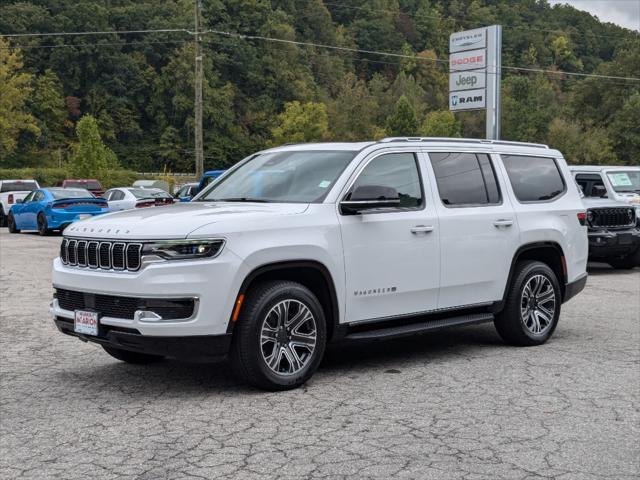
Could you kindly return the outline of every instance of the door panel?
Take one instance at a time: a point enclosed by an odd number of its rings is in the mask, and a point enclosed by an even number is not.
[[[403,152],[380,155],[370,160],[358,176],[351,190],[359,184],[373,184],[393,187],[400,192],[401,207],[354,215],[339,215],[344,253],[346,281],[346,320],[350,322],[408,314],[435,309],[437,304],[439,273],[438,233],[437,219],[432,204],[426,200],[430,198],[428,184],[420,185],[417,154]]]
[[[489,163],[489,156],[485,154],[455,152],[447,155],[457,155],[455,163],[443,153],[430,154],[429,173],[434,184],[434,201],[438,213],[440,226],[441,262],[440,291],[438,309],[492,302],[502,298],[512,259],[519,244],[519,232],[515,213],[507,195],[501,194],[506,189],[496,187],[504,184],[500,171]],[[445,163],[451,161],[451,165],[438,164],[439,160]],[[467,204],[465,199],[474,200]]]

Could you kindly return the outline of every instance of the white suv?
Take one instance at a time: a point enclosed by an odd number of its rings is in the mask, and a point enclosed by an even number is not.
[[[318,367],[328,342],[361,341],[411,335],[445,327],[493,321],[503,340],[516,345],[542,345],[556,328],[562,304],[585,287],[588,247],[585,214],[577,187],[560,152],[542,145],[466,139],[390,138],[377,142],[288,145],[256,153],[240,162],[189,202],[159,209],[141,209],[109,214],[75,223],[65,230],[60,255],[53,263],[54,298],[51,310],[60,331],[102,345],[114,358],[140,364],[168,357],[203,361],[229,356],[234,369],[249,382],[265,389],[289,389],[305,383]]]

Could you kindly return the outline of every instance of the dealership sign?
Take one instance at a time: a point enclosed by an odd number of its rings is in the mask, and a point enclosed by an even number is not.
[[[450,102],[449,107],[451,111],[467,110],[474,109],[482,109],[486,107],[486,89],[469,90],[452,93],[449,98]]]
[[[501,42],[501,26],[495,25],[487,27],[450,34],[449,61],[450,70],[449,83],[449,110],[456,111],[487,109],[487,139],[499,139],[500,70]]]

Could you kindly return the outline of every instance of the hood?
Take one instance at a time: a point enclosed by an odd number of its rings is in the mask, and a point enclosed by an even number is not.
[[[195,202],[193,203],[179,203],[169,206],[135,209],[92,217],[72,224],[64,232],[65,236],[74,236],[88,238],[145,240],[150,239],[171,239],[186,238],[190,233],[207,225],[220,224],[220,228],[214,228],[221,234],[227,233],[224,225],[233,222],[235,230],[245,222],[249,228],[256,221],[271,218],[277,221],[280,217],[302,213],[308,208],[308,204],[256,203],[208,202]]]
[[[614,200],[606,198],[584,197],[583,199],[583,203],[586,208],[603,208],[620,207],[624,207],[629,208],[630,205],[628,203]]]

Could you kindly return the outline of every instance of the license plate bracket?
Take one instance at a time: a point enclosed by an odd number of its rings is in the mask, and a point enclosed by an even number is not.
[[[98,312],[77,310],[74,313],[74,332],[85,335],[98,336],[99,332],[99,316]]]

